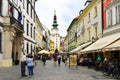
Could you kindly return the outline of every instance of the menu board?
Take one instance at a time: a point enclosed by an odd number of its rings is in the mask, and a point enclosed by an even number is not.
[[[73,54],[69,55],[69,69],[70,67],[71,66],[77,66],[77,55]]]

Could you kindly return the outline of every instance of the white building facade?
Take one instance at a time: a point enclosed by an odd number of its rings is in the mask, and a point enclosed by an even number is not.
[[[35,35],[35,31],[36,27],[35,22],[36,15],[35,10],[35,0],[29,0],[31,1],[27,0],[23,0],[22,4],[24,5],[21,5],[23,14],[23,19],[24,33],[24,39],[23,48],[23,52],[28,54],[29,53],[35,54],[35,51],[36,47],[35,46],[36,42],[35,38],[36,40]]]
[[[51,30],[52,32],[51,36],[51,40],[53,40],[54,44],[54,50],[57,50],[55,49],[59,50],[60,48],[60,39],[59,30],[57,29],[53,29]]]
[[[0,67],[9,67],[15,64],[19,64],[20,59],[21,57],[21,53],[30,53],[34,54],[35,52],[35,26],[35,14],[36,16],[35,9],[35,1],[37,0],[0,0],[0,54]]]

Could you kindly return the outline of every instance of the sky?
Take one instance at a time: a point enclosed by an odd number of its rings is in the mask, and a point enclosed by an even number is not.
[[[40,22],[50,30],[52,29],[53,20],[54,12],[56,9],[57,20],[59,32],[60,36],[66,36],[67,32],[67,30],[69,26],[73,19],[79,15],[79,11],[82,9],[84,9],[84,4],[86,0],[37,0],[36,3],[36,12],[40,20]]]

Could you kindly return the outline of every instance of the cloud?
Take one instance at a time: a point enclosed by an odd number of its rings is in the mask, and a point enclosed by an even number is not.
[[[54,10],[56,10],[57,20],[59,27],[58,25],[60,35],[63,36],[65,36],[67,32],[68,31],[66,31],[70,24],[73,19],[74,18],[79,15],[80,8],[81,10],[83,5],[84,4],[80,4],[86,1],[84,0],[38,0],[36,3],[36,11],[39,18],[42,23],[43,24],[50,30],[51,30],[53,22]]]

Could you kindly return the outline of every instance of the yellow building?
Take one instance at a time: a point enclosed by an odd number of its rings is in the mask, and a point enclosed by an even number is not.
[[[92,41],[92,38],[97,39],[102,37],[102,25],[101,20],[102,22],[101,11],[101,0],[92,0],[92,2],[83,10],[82,10],[81,14],[80,14],[77,22],[78,24],[77,30],[79,38],[78,36],[77,40],[78,38],[78,45],[91,41]]]
[[[43,47],[42,41],[43,43],[42,39],[43,41],[43,33],[42,33],[44,29],[37,15],[36,18],[36,52],[40,51]]]
[[[111,0],[105,0],[103,3],[104,10],[103,8],[104,16],[104,22],[103,26],[104,24],[103,31],[103,37],[98,40],[91,45],[84,49],[83,52],[90,53],[98,53],[102,55],[103,59],[106,58],[109,60],[116,60],[114,59],[119,60],[120,58],[120,45],[119,47],[120,41],[120,26],[119,28],[120,24],[120,20],[118,19],[120,16],[120,15],[117,14],[120,14],[116,12],[119,12],[119,6],[120,2],[117,0],[109,1]],[[110,3],[109,5],[107,4]]]
[[[98,39],[102,37],[102,24],[101,9],[101,0],[93,0],[86,6],[87,7],[79,12],[80,13],[78,17],[73,20],[67,31],[68,31],[68,48],[69,52],[74,53],[80,53],[80,51],[97,40]],[[76,34],[76,38],[75,36]]]

